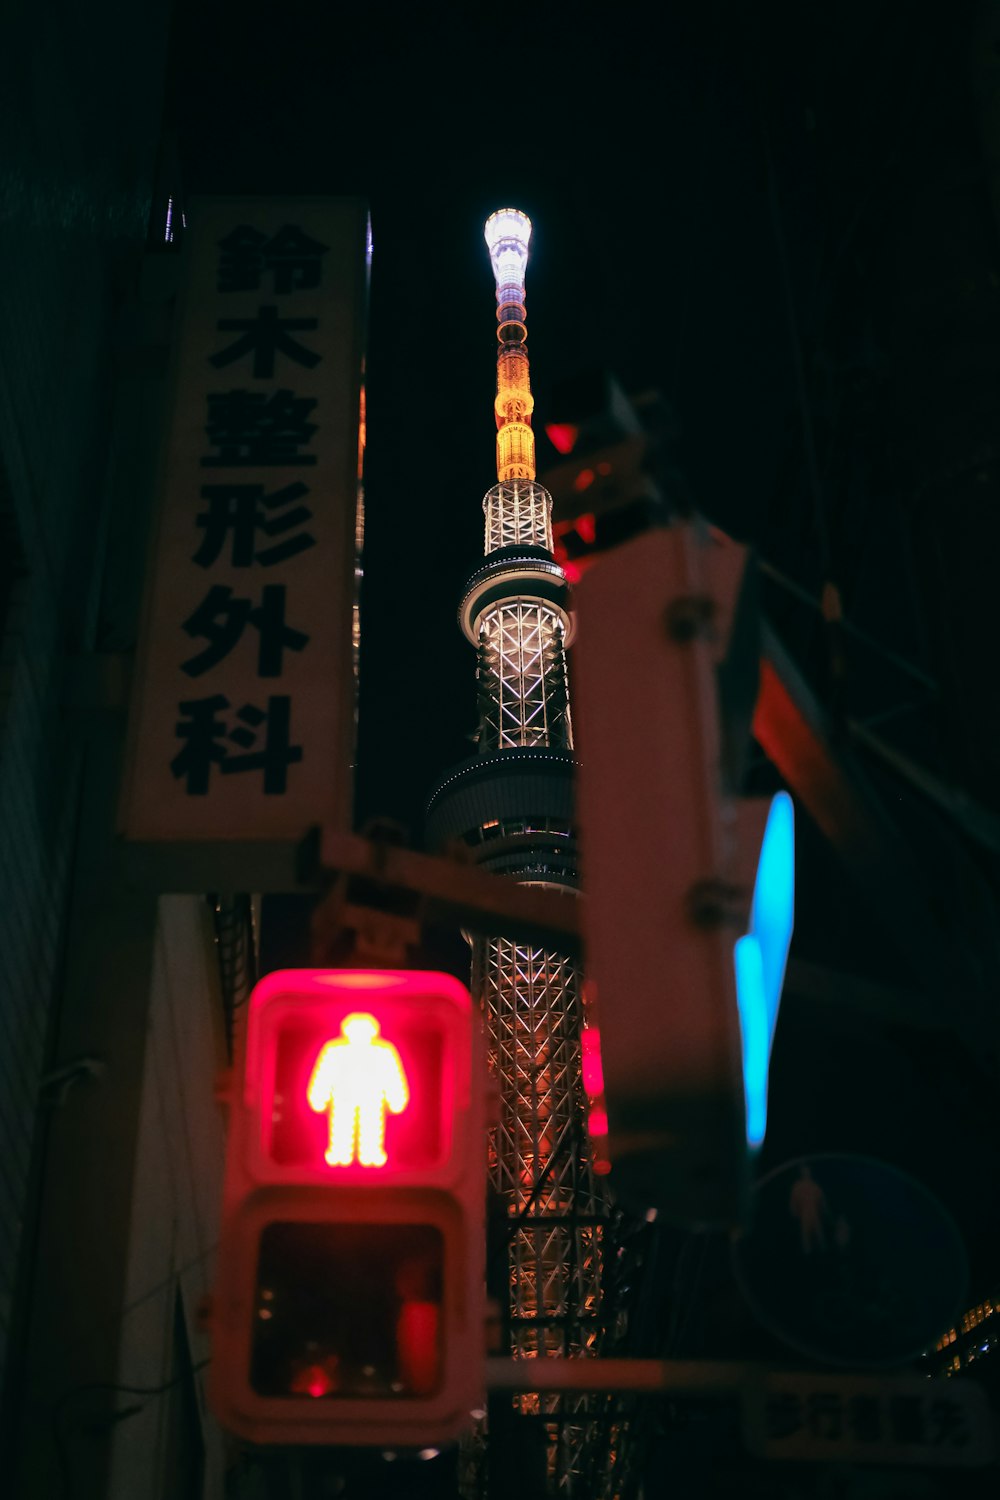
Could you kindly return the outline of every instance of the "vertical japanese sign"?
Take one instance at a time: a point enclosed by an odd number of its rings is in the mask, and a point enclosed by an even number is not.
[[[366,207],[355,199],[205,199],[192,205],[185,245],[186,264],[177,321],[162,485],[150,559],[143,633],[137,655],[122,821],[125,839],[152,854],[151,872],[176,888],[279,888],[290,885],[294,850],[312,825],[350,825],[355,719],[357,549],[360,537],[364,341],[369,240]]]

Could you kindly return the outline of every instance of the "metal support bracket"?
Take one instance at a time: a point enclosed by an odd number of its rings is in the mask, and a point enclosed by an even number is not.
[[[315,830],[300,852],[300,876],[304,882],[326,889],[313,914],[313,953],[315,963],[343,962],[348,951],[347,934],[351,933],[350,953],[366,962],[395,962],[419,941],[421,929],[436,926],[465,929],[481,934],[502,932],[505,936],[551,946],[572,957],[580,953],[582,927],[579,896],[526,886],[459,859],[422,854],[405,847],[395,825],[378,824],[361,834],[346,834],[330,828]]]

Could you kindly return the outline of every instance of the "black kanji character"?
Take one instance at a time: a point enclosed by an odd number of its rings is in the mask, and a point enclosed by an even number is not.
[[[788,1437],[799,1431],[802,1425],[802,1402],[798,1395],[786,1391],[767,1394],[764,1413],[768,1438],[780,1439]]]
[[[226,657],[241,637],[252,607],[251,600],[234,599],[230,587],[216,585],[211,588],[201,603],[183,623],[182,627],[190,637],[208,640],[210,644],[205,650],[181,664],[181,669],[190,676],[197,677]]]
[[[276,353],[280,353],[307,368],[314,368],[323,357],[290,337],[290,331],[308,331],[318,328],[318,318],[279,318],[277,306],[265,305],[258,308],[256,317],[244,319],[227,318],[219,320],[216,327],[221,331],[243,331],[243,335],[227,348],[209,357],[209,362],[217,368],[221,368],[248,354],[253,353],[253,377],[258,378],[273,379]]]
[[[316,465],[316,455],[299,453],[299,448],[310,441],[317,428],[306,419],[317,403],[315,398],[296,397],[290,390],[280,389],[269,395],[241,390],[207,394],[208,418],[205,428],[209,443],[219,448],[218,456],[202,457],[201,466],[291,466]]]
[[[841,1396],[836,1392],[820,1392],[812,1392],[808,1398],[808,1419],[810,1431],[814,1436],[830,1440],[838,1440],[843,1434],[843,1410]]]
[[[882,1435],[882,1406],[878,1395],[855,1395],[849,1401],[849,1422],[852,1435],[860,1442],[878,1442]]]
[[[312,519],[312,512],[306,505],[297,503],[310,493],[305,483],[297,482],[265,495],[263,485],[228,484],[202,486],[200,496],[208,501],[208,509],[199,513],[195,519],[204,534],[192,561],[206,569],[219,558],[227,539],[231,538],[229,561],[233,567],[250,567],[255,561],[266,568],[315,546],[315,538],[310,532],[298,530],[295,535],[285,535]],[[257,549],[258,532],[267,537],[284,537],[273,546]]]
[[[230,705],[225,695],[217,694],[200,700],[190,700],[179,703],[179,711],[188,717],[175,724],[176,737],[186,742],[171,762],[171,771],[176,779],[186,779],[186,791],[188,795],[204,795],[208,793],[211,765],[221,765],[225,758],[225,748],[217,742],[227,733],[227,724],[215,716]]]
[[[252,624],[259,632],[258,675],[262,677],[281,676],[283,649],[302,651],[310,636],[285,625],[285,602],[286,590],[284,585],[264,585],[261,602],[256,608],[249,599],[234,598],[230,587],[218,585],[211,588],[203,601],[183,624],[183,628],[193,639],[201,638],[210,642],[206,649],[182,664],[182,670],[192,677],[201,675],[227,656],[239,640],[247,624]]]
[[[894,1395],[889,1402],[889,1419],[893,1441],[902,1444],[921,1444],[924,1440],[924,1421],[923,1398],[917,1395],[911,1396]]]
[[[228,737],[233,742],[250,753],[237,756],[228,755],[222,763],[223,775],[258,769],[264,770],[264,793],[269,795],[285,793],[288,766],[303,759],[303,747],[290,744],[290,697],[286,695],[271,695],[265,711],[248,704],[239,709],[236,716],[246,727],[233,729]],[[255,749],[263,726],[264,747]]]
[[[282,671],[282,654],[285,649],[301,652],[310,640],[309,635],[285,624],[285,607],[286,589],[284,585],[265,585],[262,590],[261,603],[250,611],[249,621],[259,632],[258,675],[262,677],[279,677]]]
[[[286,225],[272,237],[264,251],[264,263],[272,270],[274,291],[279,294],[299,289],[307,289],[319,286],[321,273],[321,257],[330,248],[307,236],[298,226]]]
[[[303,747],[290,744],[290,698],[285,695],[270,696],[266,711],[246,703],[235,715],[242,725],[231,730],[217,715],[231,705],[222,693],[203,699],[180,702],[179,711],[189,717],[179,720],[175,728],[176,736],[186,742],[170,764],[175,779],[186,779],[187,795],[204,795],[208,792],[211,768],[217,764],[224,775],[258,769],[264,770],[264,794],[271,795],[286,791],[288,766],[303,759]],[[221,742],[225,738],[250,753],[233,756]],[[264,734],[263,748],[256,748],[262,727]]]
[[[221,250],[217,288],[220,292],[259,290],[263,273],[271,272],[274,294],[280,294],[317,287],[320,283],[321,257],[330,248],[307,236],[298,226],[286,225],[269,240],[265,234],[245,225],[237,227],[219,243]]]
[[[281,541],[270,547],[259,550],[256,554],[257,562],[266,567],[287,559],[315,545],[315,539],[310,532],[300,532],[294,536],[287,536]],[[297,505],[283,513],[263,518],[259,523],[259,528],[268,537],[282,536],[293,528],[312,518],[312,512],[303,505]],[[292,485],[268,495],[262,495],[261,502],[266,511],[283,510],[297,494],[299,489],[304,493],[309,493],[305,486]]]
[[[929,1410],[928,1439],[932,1444],[956,1447],[964,1447],[968,1445],[971,1436],[966,1415],[959,1401],[950,1397],[935,1397],[929,1400]]]
[[[267,242],[267,236],[249,226],[240,225],[218,243],[222,252],[219,263],[217,290],[223,292],[258,290],[263,266],[262,248]]]

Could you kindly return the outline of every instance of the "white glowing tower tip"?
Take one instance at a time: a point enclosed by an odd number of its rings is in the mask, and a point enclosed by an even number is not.
[[[511,208],[504,208],[495,212],[488,218],[484,227],[484,235],[492,257],[496,249],[502,240],[510,240],[521,246],[526,257],[532,227],[529,217],[521,211]]]

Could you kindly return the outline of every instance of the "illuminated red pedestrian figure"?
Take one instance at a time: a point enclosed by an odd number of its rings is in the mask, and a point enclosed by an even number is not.
[[[380,1167],[387,1162],[384,1146],[386,1112],[401,1113],[410,1101],[406,1076],[396,1047],[379,1037],[379,1022],[369,1013],[350,1013],[341,1024],[341,1037],[323,1044],[308,1084],[307,1099],[314,1112],[329,1112],[329,1144],[324,1157],[329,1166],[348,1166],[356,1159],[361,1165]]]

